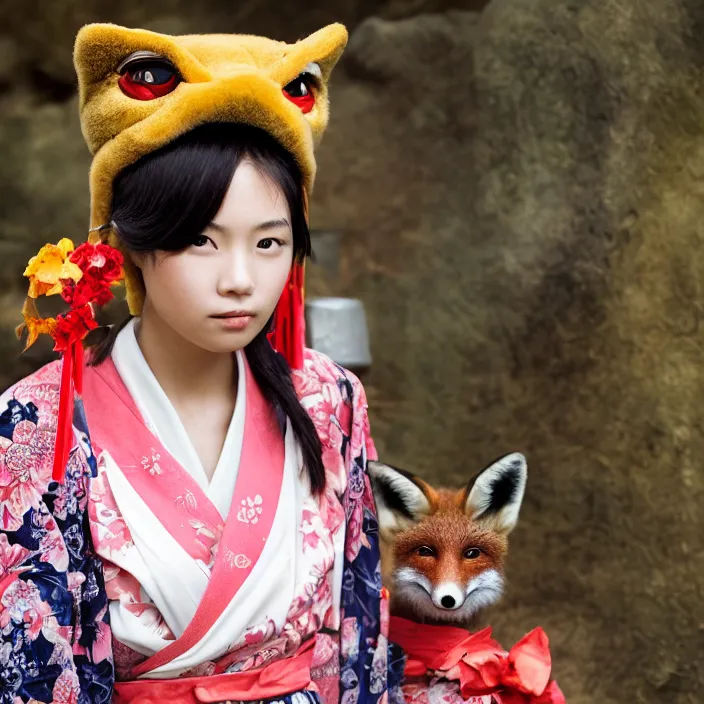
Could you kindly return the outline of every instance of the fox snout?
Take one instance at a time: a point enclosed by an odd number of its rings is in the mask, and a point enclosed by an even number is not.
[[[459,609],[463,605],[466,595],[463,586],[455,582],[443,582],[437,585],[433,585],[431,581],[424,575],[415,569],[406,567],[401,567],[394,572],[394,581],[399,585],[416,585],[425,591],[437,608],[451,611]]]
[[[431,598],[436,607],[450,610],[454,610],[460,608],[464,601],[464,595],[456,583],[443,583],[431,592]]]
[[[368,463],[377,506],[382,550],[382,580],[391,592],[391,613],[422,621],[470,624],[477,612],[495,602],[502,596],[504,585],[504,560],[508,545],[507,536],[516,523],[524,492],[527,473],[525,459],[520,453],[505,457],[483,470],[462,490],[436,489],[415,475],[376,462]]]
[[[392,571],[393,592],[395,603],[405,606],[404,613],[410,611],[426,620],[459,622],[470,621],[477,612],[498,600],[503,595],[504,579],[500,569],[490,568],[475,576],[465,579],[459,578],[453,581],[442,581],[434,584],[427,575],[413,568],[400,566]]]

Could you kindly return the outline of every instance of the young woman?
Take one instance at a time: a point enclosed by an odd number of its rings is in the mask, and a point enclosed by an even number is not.
[[[306,205],[314,174],[312,145],[327,123],[327,79],[346,42],[345,30],[335,25],[291,46],[261,38],[229,36],[173,37],[107,25],[90,25],[78,34],[76,54],[83,131],[94,156],[91,172],[92,242],[75,249],[67,240],[46,248],[29,263],[30,295],[24,316],[31,339],[40,331],[50,331],[64,356],[9,389],[0,399],[0,702],[219,702],[239,700],[378,702],[397,694],[389,674],[385,593],[381,587],[375,509],[365,464],[374,457],[363,388],[353,376],[320,354],[301,348],[301,264],[310,251]],[[83,335],[94,326],[94,303],[104,302],[123,265],[131,315],[81,355]],[[72,309],[55,320],[41,320],[34,299],[59,292]]]

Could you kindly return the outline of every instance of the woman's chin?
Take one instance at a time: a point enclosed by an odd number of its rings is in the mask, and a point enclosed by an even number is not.
[[[207,351],[216,354],[233,354],[238,351],[243,349],[254,339],[248,335],[236,335],[230,334],[226,336],[221,336],[217,339],[210,338],[203,341],[202,347]]]
[[[228,330],[226,331],[219,331],[215,334],[204,335],[198,344],[206,350],[218,354],[222,354],[233,353],[244,348],[252,342],[260,330]]]

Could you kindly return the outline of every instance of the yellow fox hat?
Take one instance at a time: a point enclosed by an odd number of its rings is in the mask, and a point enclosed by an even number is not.
[[[327,84],[332,71],[347,44],[347,30],[340,24],[332,24],[293,44],[250,35],[223,34],[170,36],[140,29],[130,29],[111,24],[90,24],[79,30],[74,47],[74,63],[78,78],[81,128],[93,158],[90,175],[91,208],[90,227],[93,233],[108,228],[113,182],[120,171],[200,124],[211,122],[243,123],[265,130],[293,155],[301,170],[307,195],[311,193],[316,167],[313,149],[327,126],[329,111]],[[125,260],[125,281],[128,306],[132,315],[140,315],[144,299],[144,288],[140,273],[126,255]],[[114,246],[120,245],[112,231],[107,241]]]
[[[292,154],[302,172],[305,197],[311,193],[315,172],[314,146],[327,126],[329,112],[327,85],[332,70],[347,43],[347,30],[335,23],[292,45],[250,35],[197,35],[171,36],[109,24],[90,24],[79,30],[74,49],[74,62],[78,77],[80,116],[83,134],[93,157],[90,174],[91,213],[89,241],[76,248],[68,238],[45,246],[29,262],[23,274],[31,281],[17,336],[27,335],[28,347],[43,333],[51,334],[62,357],[60,398],[52,477],[62,482],[73,436],[72,423],[75,393],[81,396],[84,337],[97,326],[94,307],[112,299],[110,287],[124,277],[130,313],[141,315],[145,292],[140,271],[121,248],[110,221],[113,181],[123,169],[201,124],[216,122],[247,124],[264,130]],[[275,311],[270,344],[285,357],[292,368],[302,368],[305,338],[302,265],[294,264]],[[42,318],[35,303],[38,296],[59,294],[71,306],[69,311],[54,318]]]

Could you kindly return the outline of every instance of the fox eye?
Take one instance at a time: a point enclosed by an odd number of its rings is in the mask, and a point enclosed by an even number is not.
[[[466,559],[474,559],[478,558],[481,554],[481,550],[477,548],[473,547],[465,550],[462,556]]]
[[[435,551],[431,547],[427,546],[422,546],[417,549],[417,554],[420,556],[433,556],[435,555]]]
[[[305,71],[283,88],[284,95],[293,103],[299,107],[303,113],[307,113],[311,111],[315,104],[315,97],[313,89],[316,84],[315,76]]]
[[[130,97],[139,100],[152,100],[172,92],[180,82],[181,78],[173,64],[165,59],[146,51],[144,52],[135,52],[122,62],[118,68],[118,72],[121,76],[118,83],[122,91]]]

